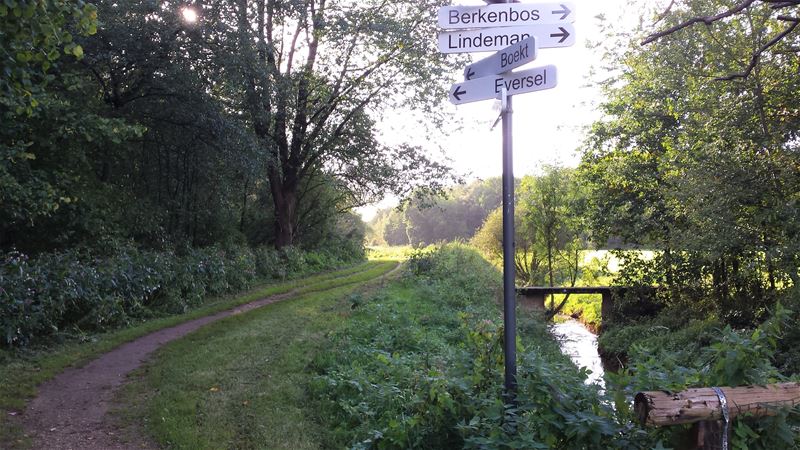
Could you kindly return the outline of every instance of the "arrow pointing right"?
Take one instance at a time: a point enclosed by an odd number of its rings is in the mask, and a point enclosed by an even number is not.
[[[569,8],[569,7],[563,4],[560,4],[561,10],[556,10],[551,13],[555,15],[561,14],[561,16],[559,20],[564,20],[570,15],[572,11]]]
[[[561,38],[558,43],[562,43],[564,42],[569,38],[570,34],[565,28],[559,26],[559,31],[560,29],[561,33],[556,33],[550,34],[550,37],[557,38],[557,37],[561,37]]]
[[[465,90],[461,91],[461,87],[460,85],[456,85],[456,89],[454,91],[452,95],[459,101],[461,100],[461,96],[466,94],[468,92]]]

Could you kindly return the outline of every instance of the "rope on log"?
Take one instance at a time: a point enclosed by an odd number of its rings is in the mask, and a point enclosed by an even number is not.
[[[676,393],[661,391],[638,392],[634,400],[634,409],[640,424],[650,426],[666,426],[724,419],[720,398],[713,388],[695,388]],[[727,400],[730,419],[746,414],[758,417],[776,414],[779,409],[791,408],[800,404],[800,383],[783,383],[762,386],[727,387],[719,388]]]

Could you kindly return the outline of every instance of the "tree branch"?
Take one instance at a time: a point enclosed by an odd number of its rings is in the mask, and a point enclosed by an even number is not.
[[[651,43],[659,39],[672,34],[683,29],[687,28],[699,23],[702,23],[709,26],[718,21],[739,13],[754,4],[757,0],[746,0],[724,12],[713,16],[694,17],[688,20],[660,32],[649,35],[641,44],[643,46]]]
[[[691,18],[674,26],[650,35],[641,42],[643,46],[696,24],[702,23],[709,26],[719,21],[740,13],[749,8],[759,1],[769,5],[774,10],[800,5],[800,0],[745,0],[725,11],[716,15]],[[800,18],[781,15],[776,18],[781,21],[790,22],[789,26],[761,47],[754,51],[748,64],[741,72],[715,78],[715,81],[728,81],[747,78],[758,64],[763,54],[776,45],[795,30],[800,24]],[[673,0],[662,15],[657,19],[656,24],[664,19],[670,12],[677,0]]]
[[[776,36],[753,53],[751,60],[747,67],[741,72],[722,77],[715,78],[716,81],[730,81],[736,79],[742,79],[747,78],[754,69],[760,60],[762,54],[781,41],[785,37],[793,32],[800,24],[800,18],[791,18],[784,16],[779,16],[778,20],[789,21],[793,23]]]

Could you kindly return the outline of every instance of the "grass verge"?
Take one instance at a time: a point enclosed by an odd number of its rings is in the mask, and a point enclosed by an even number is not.
[[[352,308],[351,295],[373,279],[391,270],[393,266],[384,263],[351,278],[351,284],[332,286],[323,292],[311,287],[292,301],[275,303],[244,315],[230,317],[205,327],[162,348],[151,362],[139,371],[140,378],[126,387],[122,400],[125,408],[117,412],[125,423],[143,423],[159,444],[171,448],[201,449],[242,448],[298,449],[317,448],[322,432],[314,421],[314,415],[306,409],[306,388],[310,375],[306,368],[320,354],[329,350],[329,334],[343,325]]]
[[[129,386],[123,400],[123,422],[144,423],[149,433],[162,447],[181,449],[244,448],[255,449],[295,449],[340,448],[370,442],[377,448],[452,448],[447,444],[464,443],[458,424],[477,416],[488,402],[493,411],[484,418],[486,429],[497,427],[492,420],[496,405],[502,416],[503,406],[499,404],[502,368],[497,352],[502,339],[500,312],[494,302],[500,282],[497,272],[475,254],[459,248],[436,261],[411,258],[408,277],[365,295],[354,286],[305,295],[290,302],[276,303],[242,317],[228,318],[161,349],[154,360],[139,372],[141,378]],[[570,370],[580,386],[580,374],[561,353],[542,322],[521,320],[521,335],[530,350],[549,360],[558,360],[560,377]],[[486,386],[486,397],[466,396]]]
[[[150,320],[125,329],[86,337],[50,346],[23,350],[16,352],[0,351],[0,447],[25,446],[26,440],[22,433],[19,415],[24,409],[26,401],[36,395],[36,387],[69,367],[82,365],[101,354],[149,333],[270,296],[289,292],[294,290],[300,293],[317,291],[369,280],[395,267],[397,263],[392,261],[370,261],[340,270],[276,284],[262,285],[239,295],[212,298],[203,306],[185,314]]]

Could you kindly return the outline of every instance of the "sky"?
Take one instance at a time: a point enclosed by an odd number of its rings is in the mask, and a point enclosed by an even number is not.
[[[596,88],[588,86],[588,76],[591,69],[601,63],[600,53],[587,47],[588,43],[603,39],[596,16],[600,14],[624,27],[627,21],[637,20],[637,12],[626,11],[626,0],[570,0],[575,7],[576,44],[571,47],[539,50],[537,60],[515,71],[552,64],[558,68],[558,85],[555,89],[518,95],[513,98],[513,122],[514,172],[516,177],[539,173],[543,164],[557,164],[576,167],[580,159],[578,150],[584,138],[584,128],[600,118],[596,106],[603,98]],[[455,170],[464,176],[467,181],[502,176],[502,137],[500,124],[491,130],[492,126],[499,114],[499,102],[489,100],[460,105],[449,109],[462,123],[462,129],[446,131],[440,143]],[[381,129],[381,139],[388,143],[406,142],[415,135],[414,124],[389,115]],[[365,207],[358,210],[364,220],[371,220],[378,208],[396,205],[397,199],[389,198],[378,204]],[[485,5],[482,0],[462,0],[451,3],[461,5]],[[473,62],[493,53],[472,54]],[[441,102],[449,102],[444,94]],[[524,0],[523,3],[538,3]],[[460,73],[453,76],[464,77]]]

